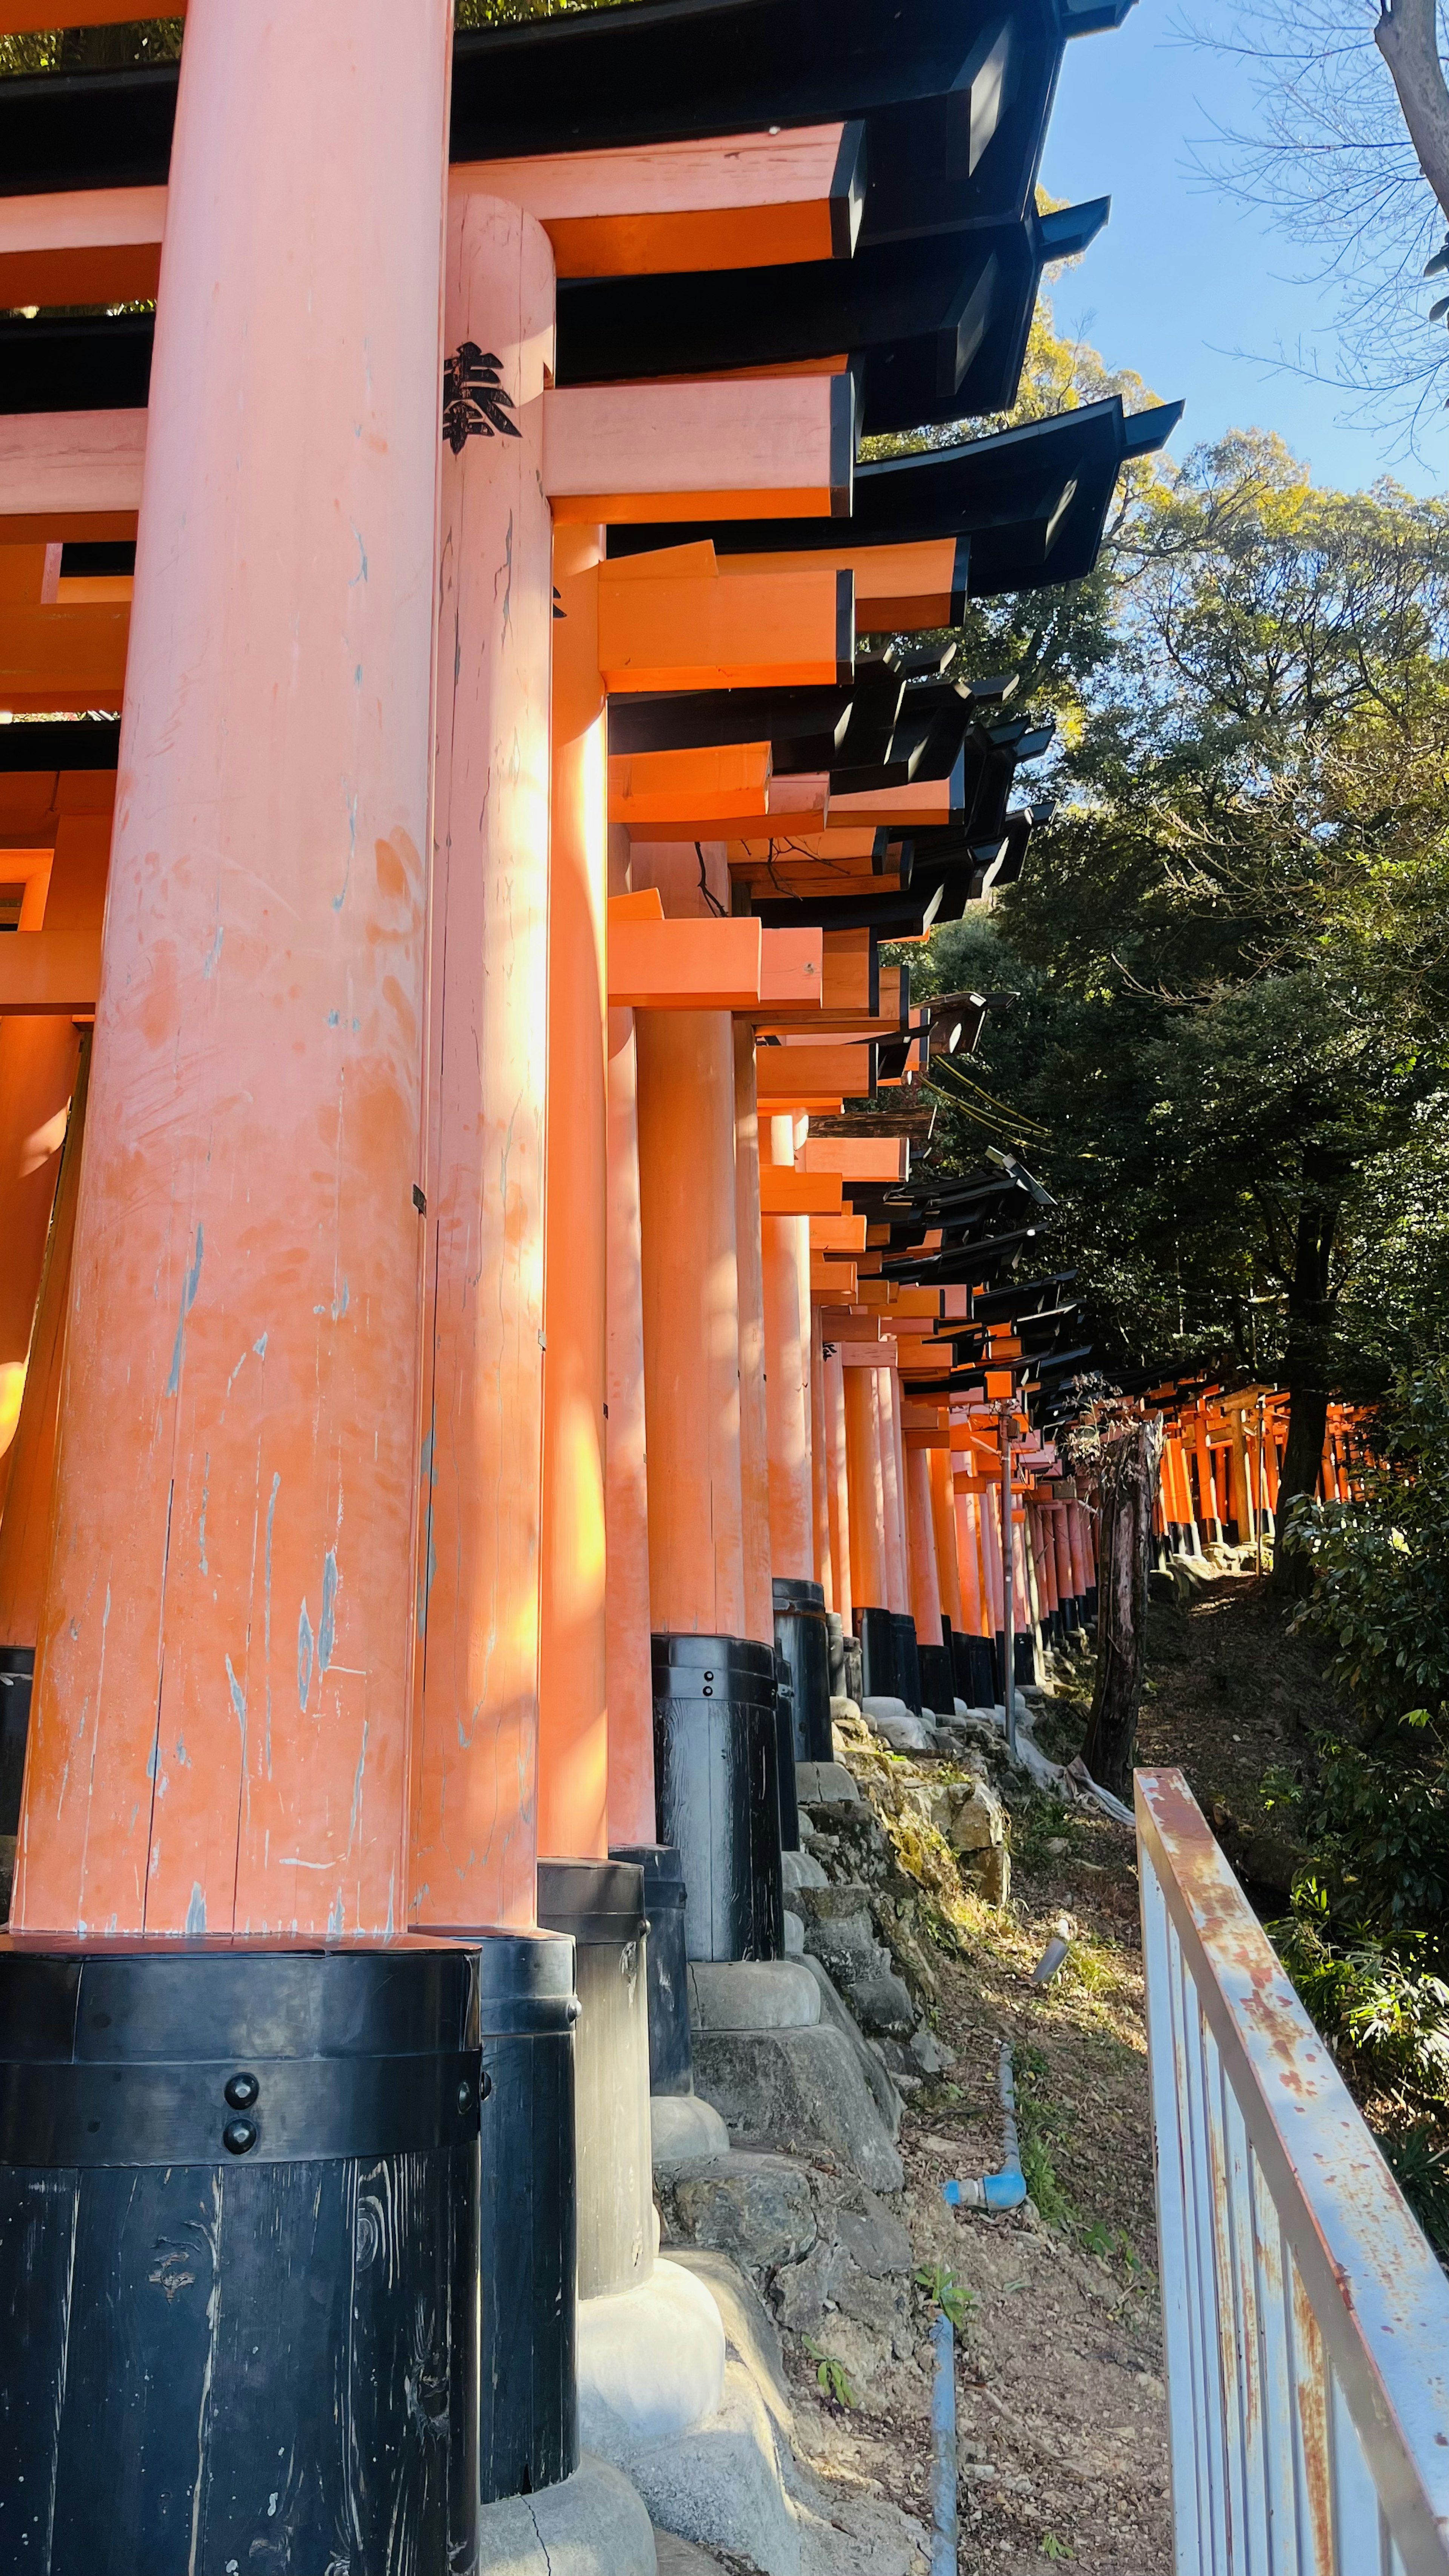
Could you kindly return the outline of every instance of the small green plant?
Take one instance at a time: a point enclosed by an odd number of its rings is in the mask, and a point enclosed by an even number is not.
[[[853,2411],[858,2407],[858,2396],[845,2365],[836,2357],[823,2352],[811,2337],[805,2335],[802,2339],[807,2353],[814,2365],[817,2383],[824,2395],[842,2408]]]
[[[1093,2255],[1105,2259],[1117,2250],[1117,2231],[1099,2221],[1093,2221],[1084,2229],[1081,2239],[1084,2250]]]
[[[1378,2135],[1376,2140],[1419,2222],[1442,2261],[1449,2263],[1449,2149],[1443,2144],[1443,2131],[1425,2120]]]
[[[1327,1888],[1314,1877],[1305,1877],[1294,1890],[1292,1915],[1268,1928],[1303,2004],[1338,2056],[1345,2058],[1366,2089],[1403,2087],[1439,2099],[1449,2093],[1449,1986],[1428,1966],[1426,1935],[1405,1930],[1389,1935],[1334,1927]]]
[[[1040,2554],[1047,2559],[1057,2561],[1073,2560],[1074,2554],[1070,2547],[1055,2534],[1049,2531],[1042,2536],[1040,2547]]]
[[[1042,2089],[1049,2065],[1043,2050],[1026,2043],[1013,2049],[1013,2063],[1020,2159],[1028,2193],[1041,2218],[1058,2231],[1078,2224],[1078,2213],[1058,2180],[1050,2147],[1064,2125],[1064,2117],[1044,2099]]]
[[[957,2334],[964,2334],[970,2316],[977,2304],[976,2294],[958,2282],[949,2267],[937,2263],[918,2267],[914,2276],[916,2282],[947,2318]]]

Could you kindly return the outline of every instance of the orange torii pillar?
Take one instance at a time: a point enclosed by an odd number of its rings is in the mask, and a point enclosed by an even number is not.
[[[847,1456],[846,1413],[846,1372],[838,1347],[830,1344],[824,1366],[824,1405],[830,1552],[834,1611],[840,1620],[842,1638],[853,1634],[853,1584]]]
[[[778,1960],[783,1942],[775,1651],[749,1633],[741,1453],[740,1342],[736,1183],[736,1081],[733,1027],[728,1011],[655,1010],[636,1014],[639,1155],[656,1787],[659,1839],[683,1857],[688,1955],[697,1961]],[[648,854],[669,914],[725,909],[717,892],[711,905],[689,882],[697,864],[690,844],[662,844]],[[723,852],[710,849],[709,861],[723,878]]]
[[[935,1434],[902,1427],[906,1484],[906,1522],[911,1604],[916,1639],[923,1709],[947,1716],[954,1714],[954,1688],[942,1617],[943,1582],[937,1559],[929,1451],[924,1442]]]
[[[966,1610],[963,1594],[960,1550],[952,1486],[952,1471],[947,1414],[938,1416],[943,1428],[940,1437],[927,1450],[928,1474],[939,1583],[943,1639],[948,1658],[948,1676],[954,1714],[955,1699],[962,1694],[956,1641],[967,1634]]]
[[[790,1761],[827,1762],[833,1758],[830,1710],[830,1646],[824,1590],[817,1578],[809,1215],[769,1213],[761,1217],[763,1273],[765,1390],[768,1436],[768,1504],[774,1642],[780,1654],[791,1719]],[[805,1122],[786,1112],[769,1120],[769,1161],[775,1170],[795,1169],[797,1143],[804,1144]],[[782,1815],[788,1823],[794,1796],[784,1786],[786,1747],[782,1734]]]
[[[608,1712],[606,1540],[607,1334],[609,1126],[607,922],[610,871],[605,687],[600,665],[599,592],[603,529],[561,522],[554,529],[555,619],[548,983],[548,1132],[544,1280],[543,1541],[539,1710],[540,1826],[539,1921],[574,1938],[580,2019],[576,2047],[578,2198],[577,2318],[579,2403],[631,2420],[635,2388],[649,2389],[655,2430],[679,2432],[719,2400],[724,2352],[712,2319],[672,2268],[656,2275],[652,2194],[651,2033],[650,1918],[677,1912],[682,1873],[676,1847],[647,1835],[609,1848],[609,1772],[613,1742],[642,1712],[623,1694],[616,1729]],[[636,1741],[619,1752],[626,1774],[643,1778],[645,1751]],[[632,2302],[623,2325],[614,2302],[627,2292]],[[661,2357],[671,2345],[678,2367],[671,2373]]]
[[[736,1138],[735,1171],[737,1270],[739,1312],[741,1472],[747,1636],[775,1651],[786,1644],[777,1612],[778,1586],[772,1577],[774,1480],[772,1450],[775,1359],[771,1349],[771,1280],[767,1233],[761,1207],[761,1144],[754,1027],[747,1019],[734,1023]],[[795,1775],[798,1717],[794,1670],[776,1657],[777,1773],[782,1851],[799,1851],[800,1831]]]
[[[573,2142],[567,2043],[558,2039],[574,1979],[570,1944],[537,1933],[539,1603],[542,1460],[552,527],[541,485],[543,395],[554,308],[553,256],[541,227],[512,204],[478,195],[453,200],[448,216],[444,308],[450,384],[444,431],[437,608],[438,682],[425,1199],[423,1373],[413,1824],[408,1919],[416,1931],[463,1933],[479,1945],[483,2033],[501,2116],[487,2139],[479,2250],[484,2294],[478,2477],[483,2504],[550,2487],[577,2468],[571,2260]],[[488,351],[487,384],[468,387],[468,350]],[[519,2159],[535,2177],[526,2196],[506,2186]]]
[[[1054,1483],[1050,1516],[1056,1571],[1057,1587],[1064,1638],[1078,1634],[1081,1622],[1070,1537],[1070,1499],[1065,1479]]]
[[[895,1367],[878,1371],[879,1420],[885,1507],[884,1526],[885,1536],[887,1595],[894,1653],[895,1693],[911,1713],[920,1713],[922,1701],[916,1633],[913,1615],[906,1527],[907,1502],[900,1383]]]
[[[191,0],[172,145],[104,945],[62,1389],[53,1519],[10,1942],[0,1953],[0,2055],[22,2029],[44,2135],[11,2120],[4,2182],[36,2211],[0,2264],[9,2308],[25,2268],[27,2410],[4,2409],[0,2493],[56,2499],[29,2524],[49,2568],[173,2565],[182,2530],[199,2569],[251,2564],[279,2533],[297,2566],[407,2554],[429,2576],[474,2559],[477,2525],[479,2056],[476,1955],[453,1942],[408,1939],[424,999],[449,9],[439,0],[315,0],[306,10]],[[371,2262],[362,2209],[410,2211]],[[422,2373],[442,2402],[412,2425],[398,2398]],[[284,2462],[285,2525],[268,2510]]]
[[[896,1697],[896,1656],[889,1604],[886,1523],[886,1500],[880,1396],[884,1368],[870,1360],[868,1346],[865,1354],[844,1367],[844,1409],[848,1487],[848,1531],[853,1624],[861,1645],[863,1697]]]
[[[954,1515],[957,1529],[957,1559],[960,1573],[965,1646],[962,1694],[971,1707],[991,1707],[996,1701],[992,1640],[996,1623],[992,1612],[990,1573],[983,1542],[983,1522],[977,1478],[952,1473]]]

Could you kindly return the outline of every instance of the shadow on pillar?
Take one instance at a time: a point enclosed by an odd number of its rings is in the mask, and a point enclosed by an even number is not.
[[[473,2565],[478,2523],[480,2059],[476,1954],[448,1946],[301,1953],[136,1945],[105,1956],[20,1949],[0,1944],[0,2290],[12,2332],[0,2431],[0,2564],[52,2576],[165,2576],[266,2564],[301,2568],[393,2566],[402,2547],[418,2576]]]
[[[686,1891],[685,1932],[687,1957],[706,1960],[776,1959],[784,1955],[776,1663],[774,1648],[752,1640],[671,1632],[652,1636],[657,1833],[659,1842],[678,1851]]]

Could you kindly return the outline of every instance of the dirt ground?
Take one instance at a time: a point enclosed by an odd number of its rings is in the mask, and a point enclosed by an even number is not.
[[[958,2354],[962,2576],[1023,2576],[1053,2561],[1116,2576],[1171,2576],[1172,2548],[1136,1868],[1131,1833],[1108,1820],[1034,1798],[1012,1816],[1013,1886],[1009,1906],[971,1905],[964,1957],[940,1958],[939,2036],[956,2055],[948,2074],[915,2096],[902,2129],[908,2183],[901,2208],[921,2267],[946,2266],[968,2299]],[[1184,1604],[1154,1603],[1138,1759],[1182,1766],[1249,1884],[1287,1883],[1293,1857],[1257,1795],[1264,1768],[1300,1760],[1331,1706],[1314,1656],[1283,1633],[1282,1614],[1256,1579],[1224,1577]],[[922,2292],[922,2342],[913,2361],[882,2369],[847,2319],[835,2319],[811,2356],[787,2335],[787,2361],[822,2465],[878,2491],[929,2525],[929,2298]],[[1037,2205],[1000,2218],[948,2208],[941,2182],[994,2168],[1002,2160],[996,2067],[1003,2038],[1015,2049],[1023,2160]],[[1054,1707],[1041,1732],[1055,1754],[1076,1750],[1086,1699],[1080,1689]],[[1069,1961],[1050,1986],[1033,1988],[1031,1971],[1058,1930],[1070,1933]],[[854,2406],[816,2388],[820,2354],[846,2369]]]

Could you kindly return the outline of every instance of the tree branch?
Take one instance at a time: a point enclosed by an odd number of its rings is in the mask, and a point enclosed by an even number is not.
[[[1389,69],[1420,169],[1449,219],[1449,89],[1438,50],[1436,0],[1386,0],[1375,28],[1375,42]]]

